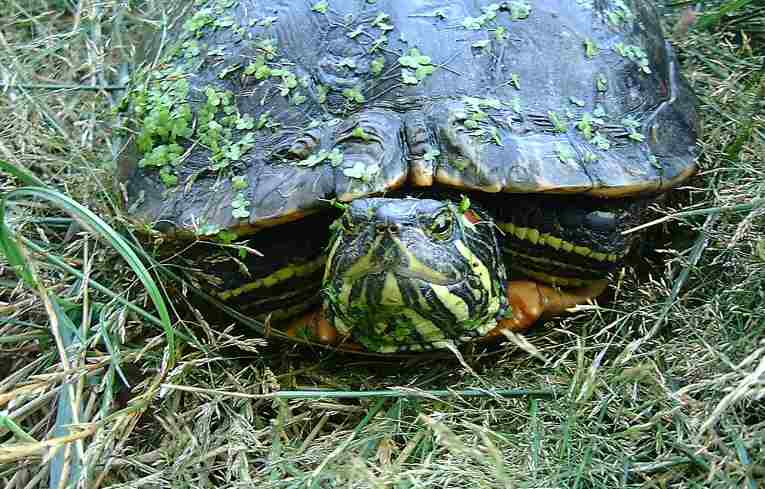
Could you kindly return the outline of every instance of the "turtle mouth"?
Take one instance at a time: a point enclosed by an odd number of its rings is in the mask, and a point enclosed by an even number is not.
[[[461,277],[456,277],[452,278],[434,270],[427,269],[419,270],[414,270],[404,267],[393,267],[381,264],[352,279],[361,278],[364,276],[383,276],[388,273],[392,273],[397,278],[407,280],[415,280],[434,285],[445,286],[445,287],[457,285],[463,282],[465,279]]]

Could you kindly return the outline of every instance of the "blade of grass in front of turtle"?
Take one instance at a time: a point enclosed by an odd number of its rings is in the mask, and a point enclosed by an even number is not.
[[[34,286],[36,281],[27,264],[22,251],[12,232],[5,222],[5,209],[7,202],[25,197],[46,200],[68,213],[84,227],[103,239],[113,247],[127,262],[146,289],[159,315],[166,337],[169,353],[168,361],[170,366],[165,366],[166,369],[171,368],[175,360],[175,333],[164,298],[154,279],[133,250],[129,243],[108,224],[90,210],[62,193],[48,188],[34,187],[24,187],[13,191],[5,195],[0,203],[0,245],[11,265],[20,270],[22,275],[28,285]]]
[[[35,175],[25,168],[18,165],[14,165],[0,159],[0,171],[4,171],[10,174],[19,180],[25,185],[29,186],[46,187],[48,186]]]
[[[49,488],[66,487],[70,481],[76,481],[81,473],[84,454],[84,447],[82,439],[75,442],[76,450],[72,449],[72,444],[67,444],[62,449],[58,450],[51,461],[49,479]],[[75,390],[75,382],[68,383],[58,397],[55,422],[51,436],[55,438],[63,437],[70,434],[69,426],[81,423],[81,410]],[[76,368],[76,364],[72,366],[67,357],[69,352],[79,350],[83,344],[78,337],[76,326],[53,294],[48,294],[52,307],[52,313],[56,315],[56,321],[59,326],[59,335],[64,348],[60,353],[64,358],[65,368]]]
[[[755,125],[755,117],[760,113],[762,102],[765,98],[765,59],[761,68],[749,85],[750,89],[754,91],[749,107],[746,122],[739,124],[739,130],[734,141],[725,147],[724,152],[729,160],[733,161],[737,161],[743,148],[747,145],[754,135]]]
[[[285,399],[277,399],[278,411],[275,421],[272,425],[271,449],[269,453],[269,459],[272,465],[270,472],[270,480],[273,482],[280,480],[284,474],[284,468],[281,462],[286,458],[282,456],[283,450],[282,441],[282,437],[286,437],[285,430],[286,421],[289,417],[289,408]]]
[[[18,179],[27,186],[44,188],[52,190],[47,184],[23,167],[0,160],[0,170],[10,174]],[[89,284],[101,292],[120,302],[157,326],[163,326],[162,320],[151,314],[98,283],[90,279]],[[26,265],[26,260],[18,244],[4,239],[8,235],[0,230],[0,251],[6,255],[11,254],[9,261],[12,266],[16,263],[23,272],[28,272]],[[85,278],[83,274],[70,266],[65,262],[30,241],[25,241],[25,246],[42,255],[50,262],[81,279]],[[22,276],[30,287],[32,285],[31,275]],[[0,212],[0,217],[4,211],[4,207]],[[1,221],[0,226],[5,222]]]
[[[735,428],[731,427],[728,418],[724,417],[721,420],[726,432],[731,436],[739,461],[746,467],[751,467],[752,463],[752,459],[747,450],[743,440]],[[752,473],[748,473],[746,477],[746,489],[757,489],[757,484]]]
[[[372,418],[382,409],[385,403],[385,398],[378,400],[359,423],[351,434],[332,452],[321,462],[311,474],[308,481],[310,489],[321,488],[320,484],[321,480],[320,476],[328,464],[338,456],[346,451],[351,443],[369,423]]]
[[[0,411],[0,428],[5,428],[18,440],[22,442],[33,443],[37,443],[38,441],[15,422],[7,415],[7,411]]]
[[[591,438],[580,463],[576,475],[574,489],[578,489],[583,482],[586,483],[585,476],[589,470],[596,441],[600,438],[598,435],[609,406],[612,396],[610,395],[602,401],[599,414],[595,428],[595,432]]]
[[[529,404],[530,416],[529,425],[532,431],[531,452],[530,462],[532,466],[530,472],[533,473],[540,469],[541,453],[541,442],[543,438],[542,428],[543,426],[539,419],[539,401],[535,398],[529,398]]]
[[[66,351],[66,347],[61,345],[61,335],[57,326],[66,322],[55,297],[47,294],[44,287],[37,277],[31,260],[26,257],[22,248],[5,219],[6,206],[10,201],[31,198],[46,200],[69,214],[87,229],[110,244],[128,263],[146,289],[159,314],[159,320],[166,335],[167,347],[160,373],[144,394],[142,402],[136,404],[136,409],[144,409],[158,388],[165,373],[173,367],[175,362],[175,334],[163,296],[153,278],[133,250],[128,242],[109,225],[91,211],[65,195],[49,188],[25,187],[9,192],[0,201],[0,247],[11,265],[19,274],[28,286],[36,288],[46,304],[52,327],[61,355]],[[61,453],[62,459],[58,460],[59,454],[51,467],[49,482],[53,487],[57,487],[71,476],[79,477],[80,463],[84,455],[82,440],[78,438],[76,455],[72,458],[68,443]],[[73,391],[73,385],[67,383],[69,392],[61,397],[56,426],[60,427],[79,422],[76,411],[67,408],[76,397]],[[63,356],[64,369],[69,369],[68,363]]]
[[[691,250],[687,265],[681,270],[674,282],[669,296],[665,302],[659,315],[650,331],[645,335],[630,342],[616,358],[614,364],[625,365],[645,342],[655,337],[663,330],[668,314],[675,303],[692,270],[699,261],[709,239],[709,233],[719,218],[720,212],[708,215],[708,216]]]
[[[384,421],[378,425],[378,430],[382,426],[390,437],[398,431],[395,426],[401,424],[402,404],[408,400],[404,398],[398,398],[386,412],[384,416]],[[365,446],[363,447],[359,456],[362,459],[366,459],[379,449],[382,438],[378,436],[376,436],[369,439]]]

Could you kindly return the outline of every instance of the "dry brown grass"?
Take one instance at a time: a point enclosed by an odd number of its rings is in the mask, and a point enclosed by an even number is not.
[[[367,488],[464,487],[570,488],[653,487],[764,487],[765,483],[765,214],[765,75],[765,8],[752,3],[729,17],[714,18],[714,2],[708,2],[708,29],[693,28],[676,39],[685,73],[699,95],[704,126],[702,172],[687,185],[683,202],[666,202],[657,215],[684,215],[654,227],[650,238],[662,246],[614,277],[614,301],[545,325],[527,339],[541,354],[536,358],[511,345],[484,357],[467,357],[470,371],[452,359],[393,362],[320,352],[279,342],[269,344],[228,323],[210,325],[176,299],[177,352],[171,356],[160,322],[143,286],[108,241],[71,224],[71,219],[48,201],[24,199],[8,204],[8,221],[27,239],[28,259],[42,279],[39,287],[26,287],[0,258],[0,485],[12,489],[44,487],[280,487],[362,487]],[[113,108],[131,51],[130,34],[152,17],[151,2],[130,2],[131,12],[117,1],[9,0],[0,6],[0,160],[29,170],[50,186],[88,206],[119,230],[127,231],[112,204],[112,157],[116,150]],[[553,398],[427,395],[423,390],[471,388],[520,389],[554,392]],[[257,394],[322,389],[350,393],[393,388],[402,395],[392,398],[346,398],[337,393],[299,399]],[[19,179],[0,172],[0,191],[4,195],[24,184]],[[670,25],[687,2],[674,2]]]

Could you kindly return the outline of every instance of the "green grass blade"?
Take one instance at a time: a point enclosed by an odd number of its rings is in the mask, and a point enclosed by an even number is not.
[[[753,0],[730,0],[721,6],[716,12],[708,14],[702,16],[698,23],[698,29],[711,29],[720,23],[724,17],[740,9],[742,9],[753,3]]]
[[[43,187],[47,188],[49,186],[41,180],[35,175],[24,168],[17,165],[14,165],[0,159],[0,171],[4,171],[14,176],[26,185],[31,186]]]
[[[128,243],[117,231],[90,210],[62,193],[48,188],[34,187],[25,187],[7,193],[0,202],[0,247],[10,263],[31,287],[36,281],[32,272],[26,261],[22,251],[11,230],[5,223],[5,211],[7,203],[11,200],[17,200],[25,198],[33,198],[46,200],[69,214],[83,226],[108,243],[124,258],[146,289],[156,309],[167,339],[170,356],[170,364],[174,364],[175,356],[175,332],[171,322],[169,312],[163,296],[155,280]]]

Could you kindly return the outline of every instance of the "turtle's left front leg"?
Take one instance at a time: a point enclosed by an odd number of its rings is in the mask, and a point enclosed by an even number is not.
[[[329,345],[337,345],[341,339],[337,329],[325,318],[323,307],[318,307],[316,310],[310,311],[290,321],[286,332],[288,336],[295,337],[302,337],[305,339]]]
[[[305,339],[311,342],[315,342],[327,345],[331,345],[346,350],[362,350],[363,348],[357,343],[353,341],[347,336],[341,335],[333,325],[326,318],[323,306],[308,312],[291,320],[287,324],[286,335]]]
[[[530,281],[517,280],[508,282],[508,298],[512,309],[511,317],[500,320],[497,326],[487,334],[486,338],[501,336],[503,330],[518,332],[528,331],[540,318],[561,314],[577,305],[583,304],[598,297],[607,287],[607,280],[600,280],[586,286],[574,289],[558,289],[551,286]]]

